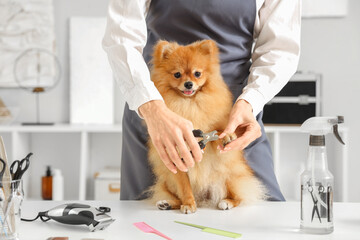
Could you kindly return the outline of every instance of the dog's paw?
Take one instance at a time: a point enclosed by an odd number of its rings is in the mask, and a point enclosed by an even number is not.
[[[172,208],[170,204],[167,202],[169,201],[163,200],[159,201],[156,203],[156,205],[160,210],[171,210]]]
[[[227,144],[228,144],[236,139],[237,139],[237,137],[235,133],[231,133],[233,134],[226,134],[226,136],[222,138],[222,144],[224,148]]]
[[[195,204],[191,204],[193,205],[181,205],[180,210],[182,213],[187,214],[195,213],[197,209]]]
[[[220,201],[218,205],[218,208],[222,210],[228,210],[234,207],[232,203],[231,202],[226,200],[227,199],[224,199]]]

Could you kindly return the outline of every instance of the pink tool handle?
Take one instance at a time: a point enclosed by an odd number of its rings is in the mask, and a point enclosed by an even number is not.
[[[172,239],[160,232],[156,230],[155,229],[153,233],[158,235],[166,239],[171,240],[172,240]]]

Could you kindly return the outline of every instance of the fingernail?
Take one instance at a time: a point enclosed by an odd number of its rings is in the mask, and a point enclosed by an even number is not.
[[[227,151],[231,149],[232,148],[226,147],[225,146],[224,150]]]
[[[219,138],[221,138],[225,136],[225,134],[223,133],[219,135]]]
[[[204,150],[202,150],[201,151],[204,155]]]
[[[175,170],[171,171],[175,174],[177,174],[177,171]]]

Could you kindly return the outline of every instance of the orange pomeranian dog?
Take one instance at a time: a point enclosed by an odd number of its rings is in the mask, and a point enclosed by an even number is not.
[[[210,132],[216,129],[220,134],[226,127],[232,106],[232,95],[221,76],[218,54],[218,49],[215,42],[211,40],[204,40],[185,46],[160,40],[154,48],[151,76],[152,80],[162,96],[168,108],[179,115],[191,121],[195,129],[200,129],[204,132]],[[152,198],[160,210],[179,209],[184,213],[192,213],[196,211],[197,205],[217,206],[224,210],[233,208],[240,204],[251,203],[264,198],[264,189],[260,182],[254,175],[243,156],[243,152],[235,150],[220,154],[217,148],[219,144],[225,144],[235,139],[237,135],[228,135],[224,139],[208,143],[205,149],[202,160],[187,172],[180,172],[174,174],[168,170],[160,158],[150,139],[149,144],[149,160],[156,178],[155,184],[151,188]]]

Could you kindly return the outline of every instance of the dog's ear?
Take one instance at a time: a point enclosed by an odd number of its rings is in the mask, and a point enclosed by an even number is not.
[[[204,40],[194,43],[194,45],[201,53],[205,55],[209,55],[213,56],[218,54],[218,48],[216,42],[212,40]]]
[[[177,45],[176,43],[172,43],[165,41],[161,40],[157,42],[157,43],[154,47],[154,54],[153,56],[155,60],[159,60],[168,59],[169,55],[174,51]]]

